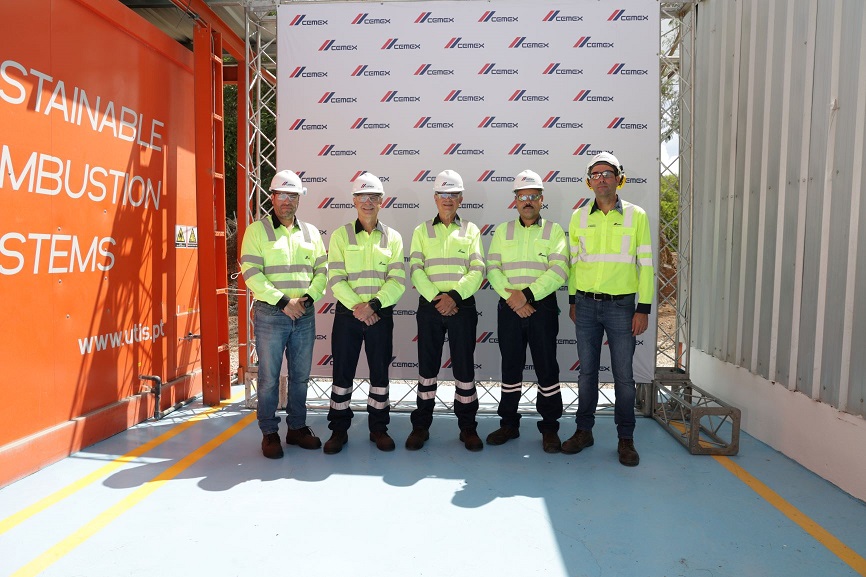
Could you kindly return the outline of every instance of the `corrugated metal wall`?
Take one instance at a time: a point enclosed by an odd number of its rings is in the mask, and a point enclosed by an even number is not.
[[[707,0],[697,5],[694,121],[692,347],[852,414],[866,415],[866,226],[859,226],[866,210],[862,202],[866,101],[866,4],[862,0]]]

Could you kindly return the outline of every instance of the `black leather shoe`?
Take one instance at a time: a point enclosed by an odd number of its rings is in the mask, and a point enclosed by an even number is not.
[[[592,446],[594,443],[594,439],[591,430],[577,430],[574,435],[562,443],[561,448],[561,452],[568,454],[575,454],[580,452],[585,448]]]
[[[329,454],[335,454],[340,452],[342,448],[348,441],[348,436],[346,431],[338,431],[334,430],[329,440],[324,443],[324,453]]]
[[[278,433],[277,432],[264,435],[263,436],[261,447],[263,455],[270,459],[277,459],[282,458],[284,454],[281,441]]]
[[[306,426],[299,429],[289,429],[289,430],[286,436],[286,443],[290,445],[297,445],[304,449],[313,450],[321,448],[322,446],[321,440],[315,435],[310,427]]]
[[[639,455],[635,449],[633,439],[628,439],[620,438],[618,444],[618,451],[620,463],[626,466],[637,466],[640,460]]]
[[[562,449],[562,445],[557,432],[553,431],[542,433],[542,444],[544,452],[549,453],[560,453]]]
[[[465,448],[470,451],[475,452],[481,451],[483,448],[483,443],[475,429],[460,430],[459,440],[464,443]]]
[[[419,428],[414,428],[408,437],[405,443],[405,449],[413,451],[421,449],[424,445],[425,441],[429,439],[429,432],[427,429]]]
[[[518,438],[520,436],[518,428],[501,427],[488,435],[486,440],[489,445],[501,445],[509,440]]]
[[[386,431],[376,431],[374,432],[370,432],[370,440],[375,443],[377,448],[381,451],[389,452],[395,450],[395,443]]]

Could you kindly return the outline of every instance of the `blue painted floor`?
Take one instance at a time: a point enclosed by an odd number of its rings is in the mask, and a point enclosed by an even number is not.
[[[357,413],[348,444],[338,456],[286,446],[286,458],[276,461],[262,458],[255,416],[238,401],[215,411],[196,403],[163,419],[132,428],[0,490],[0,575],[101,576],[238,576],[270,574],[290,576],[646,576],[809,576],[826,577],[866,575],[866,505],[744,433],[737,457],[692,456],[652,419],[639,419],[635,442],[641,456],[640,467],[626,468],[617,463],[615,426],[611,417],[597,418],[594,446],[575,456],[544,454],[533,417],[523,417],[520,439],[472,454],[458,442],[456,422],[452,415],[436,414],[429,443],[420,452],[407,452],[402,445],[411,429],[408,413],[393,414],[390,431],[399,445],[393,453],[380,453],[367,438],[366,416]],[[781,497],[782,508],[798,511],[817,538],[721,465],[726,458]],[[310,412],[308,422],[324,441],[329,433],[324,411]],[[479,416],[481,438],[499,426],[496,415]],[[563,418],[562,439],[573,434],[573,419]],[[154,446],[123,461],[117,459],[150,443]]]

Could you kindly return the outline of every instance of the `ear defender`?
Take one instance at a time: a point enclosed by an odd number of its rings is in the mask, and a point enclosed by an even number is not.
[[[626,177],[625,173],[621,173],[620,176],[617,187],[617,189],[621,189],[624,185],[626,181]]]
[[[586,185],[591,191],[592,187],[591,186],[589,177],[587,175],[587,177],[585,180]]]

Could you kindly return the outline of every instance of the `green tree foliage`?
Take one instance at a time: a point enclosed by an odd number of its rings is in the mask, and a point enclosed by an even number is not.
[[[663,238],[662,242],[666,242],[669,249],[675,252],[678,250],[679,222],[678,224],[679,204],[679,183],[677,175],[669,174],[660,176],[660,209],[661,231]]]

